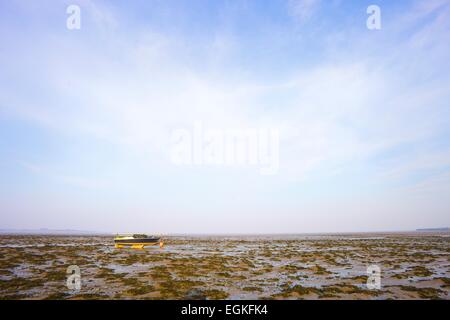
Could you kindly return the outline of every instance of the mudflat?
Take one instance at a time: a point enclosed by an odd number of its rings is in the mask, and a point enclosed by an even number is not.
[[[400,233],[321,235],[213,236],[165,237],[165,248],[151,247],[144,249],[114,249],[113,236],[0,235],[0,299],[7,299],[450,299],[450,233],[409,233]],[[79,266],[81,285],[80,291],[67,287],[68,266]],[[380,289],[368,288],[367,283],[369,275],[368,267],[376,265],[380,271]]]

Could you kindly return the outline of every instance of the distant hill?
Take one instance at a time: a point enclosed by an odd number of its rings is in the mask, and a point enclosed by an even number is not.
[[[416,231],[421,232],[449,232],[450,230],[450,228],[446,227],[442,228],[430,228],[416,229]]]
[[[105,232],[91,231],[82,230],[64,229],[55,229],[41,228],[39,229],[0,229],[0,234],[19,234],[54,235],[92,235],[109,234]]]

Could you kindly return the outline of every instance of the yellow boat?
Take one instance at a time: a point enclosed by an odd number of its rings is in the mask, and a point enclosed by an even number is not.
[[[132,247],[130,248],[142,249],[146,246],[154,245],[158,245],[162,248],[164,244],[160,237],[153,236],[149,236],[145,234],[119,234],[114,237],[115,248]]]

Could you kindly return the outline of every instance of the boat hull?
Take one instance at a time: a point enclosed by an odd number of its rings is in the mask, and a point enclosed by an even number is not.
[[[117,239],[113,241],[116,243],[121,244],[130,243],[128,244],[142,243],[146,243],[150,244],[159,243],[160,239],[161,238],[145,238],[143,239]]]
[[[145,246],[158,245],[162,248],[163,247],[163,243],[161,239],[162,238],[137,238],[135,239],[115,239],[114,241],[116,249],[117,248],[130,247],[132,248],[143,249]]]

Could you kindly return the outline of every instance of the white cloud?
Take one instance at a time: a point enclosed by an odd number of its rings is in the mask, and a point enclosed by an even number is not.
[[[59,166],[24,164],[30,171],[61,183],[88,189],[101,189],[115,183],[128,182],[134,192],[151,187],[163,190],[152,198],[170,198],[177,191],[177,200],[202,206],[207,202],[203,191],[211,192],[217,202],[228,202],[231,191],[238,194],[251,188],[256,193],[238,204],[244,206],[253,201],[252,210],[268,199],[257,198],[265,191],[279,197],[282,190],[342,174],[350,180],[357,167],[362,167],[365,182],[375,180],[388,184],[424,169],[445,169],[448,163],[448,150],[421,147],[437,137],[447,139],[449,79],[444,71],[449,65],[443,58],[449,51],[439,40],[446,38],[446,11],[442,11],[423,26],[416,28],[417,19],[399,19],[391,32],[383,34],[374,40],[366,34],[352,34],[351,46],[326,48],[330,52],[337,53],[300,67],[296,63],[280,77],[260,77],[252,75],[252,65],[236,74],[226,57],[235,55],[245,44],[236,44],[232,34],[217,34],[213,37],[194,41],[173,34],[138,28],[129,33],[115,33],[114,28],[120,24],[113,15],[102,10],[103,16],[94,15],[99,22],[88,33],[88,39],[102,39],[98,43],[87,41],[82,36],[56,31],[36,42],[31,56],[27,46],[30,35],[10,32],[17,40],[2,51],[1,70],[0,108],[4,113],[42,126],[71,142],[85,139],[99,148],[97,161],[109,172],[122,171],[115,181],[103,180],[101,174],[80,168],[78,162],[85,154],[76,155],[76,159],[64,158]],[[171,130],[190,125],[199,120],[208,128],[234,128],[275,127],[280,129],[280,175],[259,185],[243,174],[234,176],[227,171],[201,172],[195,176],[195,188],[202,189],[199,196],[189,187],[180,187],[180,172],[171,167],[168,155]],[[290,1],[290,13],[303,23],[312,18],[321,2],[311,1]],[[435,183],[441,191],[448,180],[428,177],[422,182],[428,186]],[[120,159],[101,154],[104,145],[114,146]],[[162,180],[174,185],[170,191],[153,182],[153,176],[163,176]],[[390,155],[388,161],[378,162],[372,158],[383,157],[392,150],[397,151],[404,157]],[[385,205],[392,212],[409,207],[399,202],[393,206]],[[269,69],[278,70],[281,61],[270,61]],[[348,181],[342,181],[338,187],[354,188]],[[168,211],[173,204],[159,200]],[[411,31],[411,37],[404,37],[403,30]],[[310,212],[321,211],[312,204]],[[359,209],[352,207],[352,216]],[[125,164],[120,157],[128,159]],[[213,180],[211,184],[201,182]],[[433,59],[426,59],[432,53]]]
[[[313,16],[320,5],[320,0],[289,0],[288,5],[288,11],[291,16],[295,17],[298,21],[298,22],[303,23],[307,21]]]
[[[96,177],[85,177],[77,175],[69,175],[62,173],[56,173],[54,168],[50,168],[39,164],[31,163],[27,161],[19,161],[20,164],[26,169],[44,181],[44,185],[50,182],[56,182],[56,183],[83,189],[96,190],[103,189],[107,187],[109,183]]]
[[[48,104],[47,100],[33,100],[23,96],[10,97],[7,105],[17,113],[27,116],[45,125],[69,134],[92,136],[99,140],[124,146],[124,153],[130,149],[144,157],[157,157],[162,161],[166,160],[171,129],[201,121],[207,126],[219,128],[273,126],[281,129],[281,173],[285,172],[289,179],[301,179],[323,166],[333,172],[350,160],[360,161],[388,148],[423,137],[434,123],[427,110],[422,110],[424,104],[442,97],[443,91],[426,89],[402,92],[394,89],[396,85],[392,72],[384,66],[385,60],[374,66],[358,56],[354,62],[327,63],[296,72],[288,79],[275,82],[265,79],[229,79],[226,67],[217,62],[213,71],[184,63],[192,57],[192,45],[170,35],[144,30],[128,38],[107,38],[106,46],[121,48],[119,53],[110,53],[102,46],[88,46],[80,42],[70,43],[73,39],[64,34],[58,40],[58,44],[44,43],[36,47],[37,56],[42,57],[41,64],[34,66],[36,74],[46,74],[49,81],[46,93],[62,97],[58,104]],[[261,113],[261,97],[283,96],[277,107],[280,112]],[[296,1],[298,15],[311,14],[318,5],[317,1]],[[415,121],[408,124],[403,121],[405,114],[413,108],[424,126],[420,131]],[[60,59],[60,44],[64,46],[73,46],[73,50]],[[216,53],[219,37],[215,37],[210,46],[202,46]],[[396,60],[398,70],[407,65],[404,61]],[[203,52],[204,59],[215,56],[208,52]],[[398,43],[399,48],[407,48],[408,44]],[[232,49],[226,44],[226,50]]]

